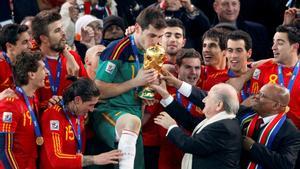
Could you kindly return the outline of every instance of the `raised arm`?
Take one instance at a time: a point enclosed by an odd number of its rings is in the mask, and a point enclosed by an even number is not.
[[[137,76],[134,78],[129,80],[122,83],[110,83],[99,80],[95,80],[96,85],[100,88],[101,92],[101,99],[104,99],[114,97],[122,94],[130,90],[140,86],[143,86],[156,80],[158,75],[156,71],[153,69],[143,70],[145,69],[140,69],[138,72]]]

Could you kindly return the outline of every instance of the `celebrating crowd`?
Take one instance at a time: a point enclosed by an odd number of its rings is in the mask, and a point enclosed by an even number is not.
[[[295,169],[300,168],[300,77],[299,73],[300,31],[299,8],[293,7],[298,1],[288,1],[282,20],[270,38],[270,30],[260,23],[245,20],[240,17],[241,4],[240,0],[215,0],[210,3],[217,17],[213,22],[206,16],[210,16],[189,0],[159,0],[153,4],[141,3],[137,1],[97,0],[54,0],[47,3],[36,1],[40,11],[33,16],[25,16],[19,24],[13,7],[18,3],[9,1],[10,15],[0,23],[0,168],[11,169],[61,168],[154,169]]]

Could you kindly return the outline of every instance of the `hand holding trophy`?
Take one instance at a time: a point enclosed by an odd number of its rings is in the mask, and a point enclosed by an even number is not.
[[[156,46],[152,46],[147,49],[144,55],[144,69],[149,69],[153,68],[159,72],[161,72],[162,67],[166,59],[165,52],[164,48],[163,47],[159,45],[154,45]],[[154,96],[155,94],[153,90],[149,87],[146,86],[141,92],[139,92],[138,96],[143,99],[148,100],[154,100]]]

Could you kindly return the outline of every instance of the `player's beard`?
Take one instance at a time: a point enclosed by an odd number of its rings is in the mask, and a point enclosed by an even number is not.
[[[64,50],[66,42],[65,44],[65,41],[60,40],[59,43],[53,44],[50,45],[50,49],[51,49],[57,52],[62,52]]]

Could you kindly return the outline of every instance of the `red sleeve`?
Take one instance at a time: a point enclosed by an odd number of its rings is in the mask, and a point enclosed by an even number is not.
[[[272,67],[273,63],[273,61],[269,61],[261,65],[256,68],[251,79],[250,92],[251,94],[255,94],[259,92],[260,88],[265,84],[264,81],[265,75],[266,77],[266,71],[267,73],[269,68],[270,69]]]
[[[58,113],[62,113],[60,107],[56,105],[50,108],[49,108],[43,113],[41,121],[41,126],[43,134],[44,139],[45,141],[42,147],[41,155],[42,160],[41,161],[41,166],[44,166],[48,164],[51,165],[51,168],[65,168],[80,169],[82,168],[81,163],[81,155],[75,154],[70,154],[63,152],[63,147],[65,142],[64,138],[65,134],[65,128],[60,119],[62,116]]]
[[[6,99],[0,102],[0,115],[1,119],[0,120],[0,160],[3,165],[7,168],[13,168],[11,169],[19,168],[17,162],[15,158],[12,150],[13,144],[13,137],[17,127],[18,122],[21,117],[17,110],[16,109],[14,102],[17,100],[13,98],[6,98]]]

